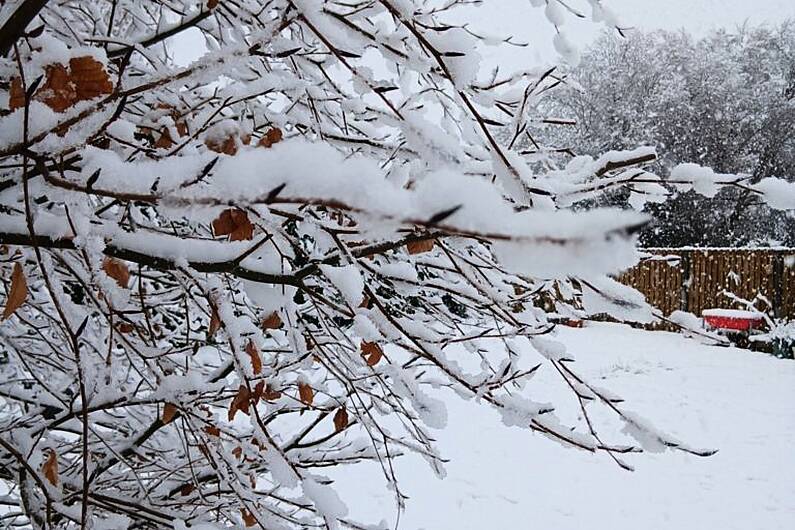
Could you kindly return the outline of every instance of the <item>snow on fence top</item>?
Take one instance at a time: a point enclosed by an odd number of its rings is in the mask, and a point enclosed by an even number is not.
[[[650,252],[667,252],[674,253],[677,251],[688,252],[729,252],[733,251],[746,252],[791,252],[795,253],[795,248],[791,247],[774,246],[764,247],[711,247],[689,246],[683,246],[681,247],[640,247],[639,250]]]

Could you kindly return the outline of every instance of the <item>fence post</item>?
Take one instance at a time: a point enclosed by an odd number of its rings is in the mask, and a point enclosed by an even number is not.
[[[784,254],[780,252],[772,252],[773,264],[773,306],[774,316],[778,318],[782,317],[782,295],[784,271]]]
[[[689,311],[689,290],[691,282],[691,268],[690,251],[680,251],[680,266],[682,273],[682,278],[680,292],[680,310],[687,312]]]

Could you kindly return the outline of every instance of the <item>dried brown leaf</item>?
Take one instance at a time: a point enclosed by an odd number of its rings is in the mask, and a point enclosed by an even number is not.
[[[249,240],[253,239],[253,232],[254,226],[250,221],[246,212],[243,210],[235,208],[230,208],[222,212],[212,223],[213,230],[216,236],[229,235],[230,241]]]
[[[101,95],[110,94],[113,89],[113,84],[102,63],[90,56],[72,57],[68,66],[58,63],[49,64],[44,67],[45,75],[44,81],[33,96],[37,100],[42,102],[56,112],[63,112],[78,102],[93,99]],[[15,77],[11,82],[9,98],[9,106],[11,110],[24,106],[25,96],[20,79]]]
[[[59,477],[57,456],[54,450],[50,450],[47,458],[42,467],[42,471],[45,477],[53,486],[57,486],[59,482]]]
[[[120,287],[127,288],[129,283],[130,275],[128,268],[122,261],[108,257],[103,260],[102,268],[108,276],[114,279]]]
[[[282,325],[282,321],[277,312],[273,312],[266,317],[262,322],[262,327],[264,330],[275,329],[279,329]]]
[[[361,341],[361,347],[362,355],[365,359],[368,366],[376,366],[383,356],[383,350],[378,343],[373,342]]]
[[[409,254],[413,255],[431,251],[434,246],[434,239],[426,239],[424,240],[408,242],[406,246]]]
[[[265,382],[261,379],[255,386],[254,390],[251,395],[251,403],[257,405],[262,397],[264,392],[265,386]]]
[[[17,309],[23,305],[27,297],[27,281],[21,265],[15,261],[12,273],[10,290],[7,299],[2,319],[6,319],[16,312]]]
[[[25,106],[25,94],[22,83],[21,78],[15,76],[11,81],[9,92],[9,109],[12,111]]]
[[[210,337],[214,336],[216,332],[220,329],[221,325],[221,321],[219,316],[217,310],[214,305],[211,305],[211,316],[208,330],[208,334]]]
[[[171,422],[177,414],[178,410],[177,406],[171,403],[165,403],[163,409],[162,415],[161,422],[165,425]]]
[[[275,401],[281,397],[281,392],[272,388],[270,384],[267,384],[262,394],[262,398],[263,398],[267,401]]]
[[[259,351],[256,345],[253,341],[249,341],[245,348],[245,352],[249,355],[251,362],[254,374],[256,375],[262,373],[262,363]]]
[[[93,99],[101,95],[110,94],[113,90],[113,84],[102,63],[90,56],[72,57],[69,62],[70,72],[70,79],[75,89],[75,102]]]
[[[117,329],[120,333],[124,334],[128,334],[134,331],[136,327],[132,324],[127,322],[122,322],[117,325]]]
[[[270,384],[266,385],[264,381],[260,380],[256,385],[254,390],[251,395],[251,402],[256,405],[263,398],[267,401],[273,401],[281,397],[281,392],[273,389]]]
[[[240,385],[237,393],[230,404],[228,412],[228,420],[232,422],[238,410],[245,414],[249,415],[250,395],[248,388],[244,385]]]
[[[298,383],[299,395],[300,401],[306,405],[311,406],[313,402],[314,398],[314,391],[310,385],[305,383],[300,382]]]
[[[237,148],[236,136],[229,136],[223,139],[209,138],[204,141],[207,148],[215,152],[230,155],[236,154],[238,148]]]
[[[204,430],[207,434],[212,435],[210,436],[220,437],[221,433],[220,429],[218,427],[210,425],[205,427]]]
[[[268,130],[260,139],[258,143],[258,146],[266,148],[269,148],[273,145],[279,142],[283,139],[283,134],[280,128],[275,127]]]
[[[336,433],[345,429],[348,425],[349,420],[347,411],[344,406],[338,409],[335,414],[333,418]]]
[[[74,104],[77,100],[77,94],[69,73],[64,65],[57,63],[45,66],[45,81],[40,88],[36,91],[35,98],[51,108],[56,112],[63,112]]]
[[[245,509],[241,509],[242,516],[245,527],[251,527],[258,523],[257,522],[256,517],[249,511]]]
[[[364,294],[363,295],[362,300],[358,307],[361,308],[370,309],[372,306],[372,301],[368,295]]]
[[[160,132],[160,134],[154,144],[154,148],[165,149],[171,148],[174,144],[169,131],[167,127],[163,127]]]

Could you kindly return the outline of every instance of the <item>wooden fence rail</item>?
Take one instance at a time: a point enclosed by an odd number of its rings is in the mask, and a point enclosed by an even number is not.
[[[775,316],[795,320],[795,249],[706,249],[644,249],[654,257],[641,263],[621,276],[620,281],[637,289],[646,296],[647,301],[667,315],[676,310],[684,310],[700,316],[704,309],[717,307],[743,309],[740,305],[732,301],[724,292],[729,291],[740,297],[751,300],[759,293],[769,301]],[[759,310],[769,310],[764,304],[756,304]]]

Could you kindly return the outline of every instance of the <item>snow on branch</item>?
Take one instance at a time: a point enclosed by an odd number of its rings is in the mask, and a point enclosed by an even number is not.
[[[572,204],[622,186],[655,194],[660,181],[644,169],[657,157],[650,148],[575,159],[561,170],[545,166],[515,140],[527,130],[537,98],[563,80],[550,68],[487,76],[479,70],[479,47],[495,40],[447,20],[449,11],[475,8],[464,1],[381,0],[360,4],[314,0],[81,2],[4,2],[0,68],[0,267],[3,271],[0,377],[0,485],[21,508],[12,524],[40,528],[78,528],[100,520],[106,528],[364,527],[351,519],[322,468],[375,461],[401,510],[405,500],[394,459],[413,451],[444,473],[433,432],[447,423],[439,386],[497,409],[505,420],[583,450],[605,452],[615,459],[653,445],[694,452],[616,406],[616,400],[582,380],[567,365],[571,355],[549,335],[561,317],[606,310],[623,318],[647,321],[653,313],[637,293],[608,279],[640,260],[634,237],[649,218],[632,211],[569,208]],[[524,386],[543,364],[555,370],[582,405],[584,423],[568,427],[555,418],[555,404],[537,403]],[[598,402],[626,422],[629,437],[598,435],[587,409]],[[172,54],[187,34],[204,37],[204,56],[188,66],[177,66]],[[745,185],[742,180],[683,170],[676,179],[703,191],[714,185]],[[556,27],[572,16],[588,16],[572,3],[533,1]],[[791,184],[764,181],[747,187],[790,209]],[[592,18],[618,28],[615,18],[596,0],[588,0]],[[555,46],[572,61],[577,56],[562,36]],[[495,41],[515,44],[509,35]]]

